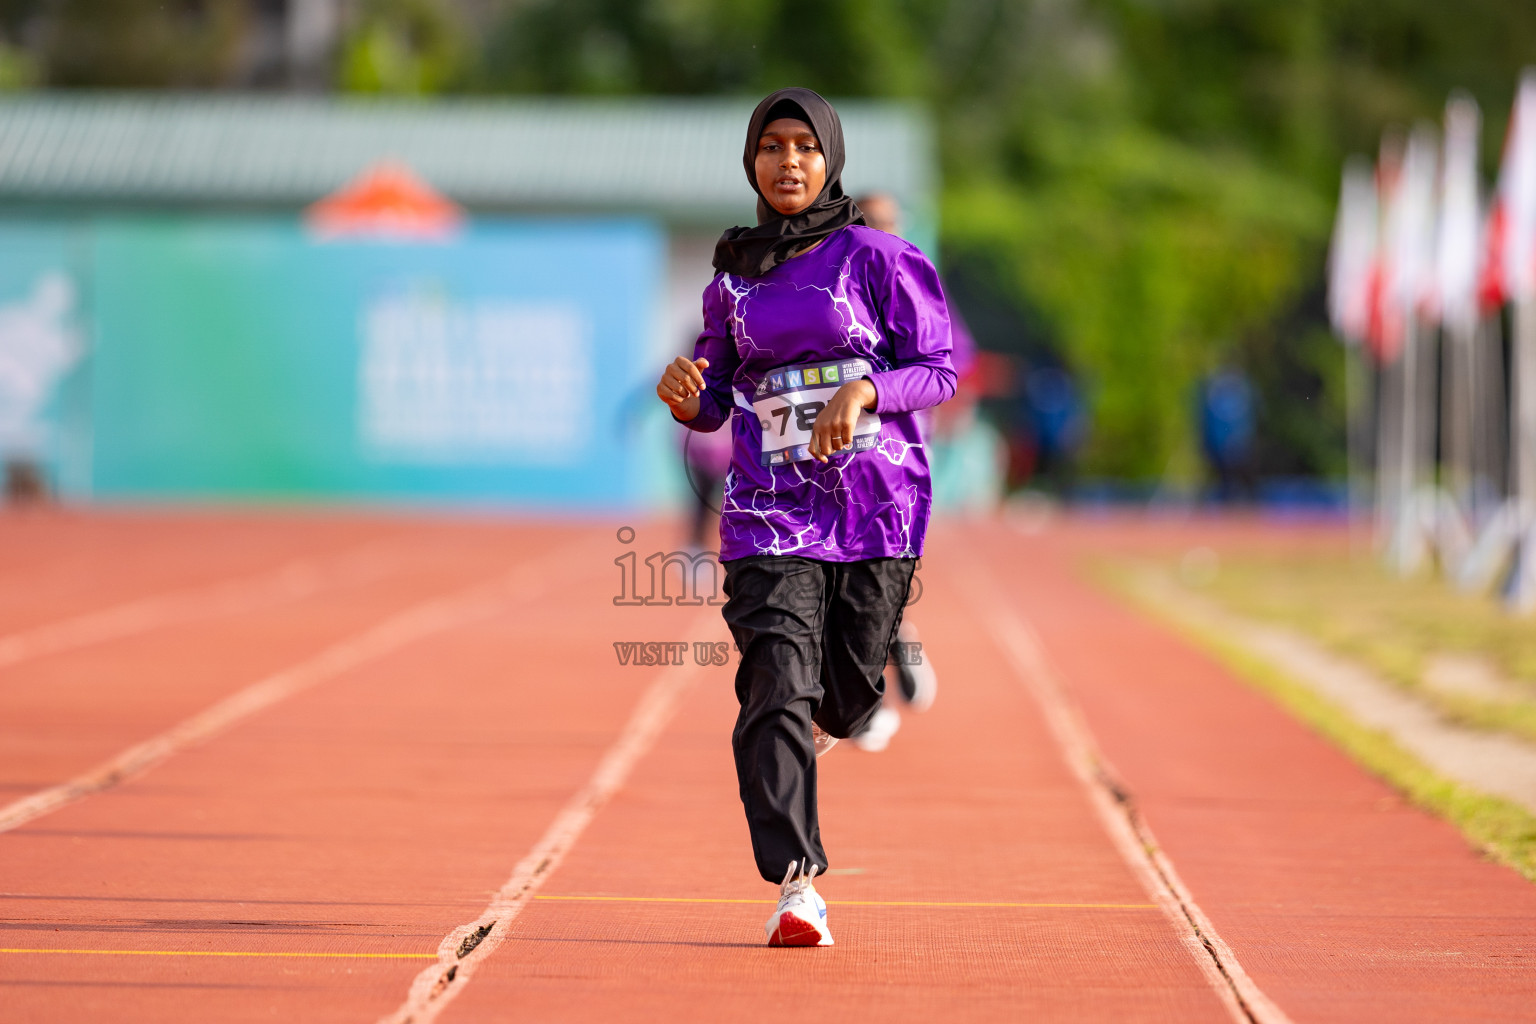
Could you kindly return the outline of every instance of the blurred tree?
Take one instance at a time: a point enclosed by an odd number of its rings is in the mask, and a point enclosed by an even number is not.
[[[1231,0],[1169,0],[1152,5],[1140,0],[1093,0],[1094,8],[1116,24],[1126,66],[1138,84],[1138,112],[1157,129],[1193,139],[1226,139],[1262,154],[1291,171],[1312,173],[1319,187],[1335,189],[1340,154],[1350,150],[1374,152],[1384,127],[1423,118],[1438,120],[1451,90],[1468,89],[1497,118],[1486,138],[1489,157],[1496,156],[1518,71],[1536,58],[1536,5],[1522,0],[1467,0],[1454,4],[1422,0],[1300,0],[1284,4]]]
[[[183,0],[171,4],[160,0],[56,0],[50,3],[11,4],[30,16],[44,68],[42,79],[48,85],[92,87],[210,87],[225,83],[236,63],[245,28],[246,5],[240,0]]]
[[[0,38],[0,91],[7,91],[28,88],[36,84],[40,77],[40,69],[38,63],[26,50]]]
[[[453,9],[438,0],[365,0],[343,43],[339,77],[340,86],[347,91],[402,94],[427,94],[440,92],[460,82],[468,64],[468,47],[460,22]]]
[[[1190,405],[1195,383],[1241,344],[1245,333],[1270,321],[1303,284],[1326,226],[1326,202],[1223,137],[1206,146],[1151,128],[1138,114],[1139,82],[1129,74],[1104,20],[1070,4],[1037,4],[1020,14],[981,27],[962,66],[999,69],[976,84],[999,91],[986,106],[1013,113],[988,123],[970,115],[946,132],[946,158],[945,251],[986,254],[1044,314],[1067,364],[1085,378],[1094,424],[1084,458],[1088,473],[1192,483],[1200,468]]]
[[[1297,181],[1239,135],[1168,131],[1149,112],[1118,10],[1067,0],[852,0],[822,4],[803,0],[535,0],[509,7],[487,47],[479,85],[520,91],[697,93],[760,90],[795,81],[834,95],[919,97],[937,112],[946,182],[943,247],[951,264],[991,266],[990,279],[1006,282],[1041,329],[1029,342],[1000,333],[1009,318],[983,317],[977,329],[983,345],[1016,351],[1039,347],[1042,333],[1089,385],[1095,424],[1087,457],[1090,471],[1118,476],[1191,478],[1199,470],[1189,401],[1195,381],[1252,331],[1274,320],[1316,271],[1327,224],[1328,194]],[[1240,123],[1250,110],[1239,101],[1225,115]]]
[[[628,92],[693,93],[741,92],[757,88],[764,81],[814,78],[828,93],[844,95],[920,95],[923,49],[912,35],[915,5],[897,0],[528,0],[509,4],[488,41],[479,82],[483,88],[580,93]]]
[[[942,255],[991,305],[974,326],[983,345],[1023,353],[1049,348],[1084,379],[1094,419],[1085,471],[1142,479],[1191,479],[1198,465],[1190,407],[1195,381],[1217,365],[1242,366],[1256,385],[1265,435],[1261,471],[1335,474],[1344,442],[1337,351],[1327,345],[1316,298],[1339,166],[1348,151],[1373,152],[1383,127],[1437,118],[1452,87],[1469,88],[1486,113],[1485,155],[1493,168],[1520,65],[1533,59],[1536,7],[1530,0],[997,0],[347,0],[350,17],[336,77],[345,89],[381,92],[752,93],[795,82],[835,96],[916,98],[936,114],[944,176]],[[254,0],[0,0],[0,81],[104,86],[217,84]]]

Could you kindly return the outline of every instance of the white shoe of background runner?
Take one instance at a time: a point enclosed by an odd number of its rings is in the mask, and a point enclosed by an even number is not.
[[[911,665],[899,660],[896,666],[899,693],[914,712],[926,712],[932,705],[936,696],[937,678],[927,651],[919,649],[919,663]],[[897,641],[908,644],[918,643],[917,629],[908,621],[903,621],[898,630]]]
[[[858,748],[867,752],[879,752],[885,750],[890,740],[901,726],[900,714],[891,708],[881,707],[871,718],[865,729],[849,740]]]

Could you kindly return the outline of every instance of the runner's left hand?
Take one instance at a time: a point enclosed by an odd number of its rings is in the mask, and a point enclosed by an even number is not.
[[[828,456],[838,451],[852,447],[855,426],[861,410],[872,409],[876,402],[877,392],[872,382],[864,377],[842,385],[819,413],[813,425],[809,450],[812,457],[824,463],[828,461]]]

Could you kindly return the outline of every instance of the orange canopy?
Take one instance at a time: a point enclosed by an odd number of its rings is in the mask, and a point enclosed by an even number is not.
[[[440,240],[452,234],[461,226],[464,216],[462,208],[441,195],[403,164],[384,162],[371,166],[342,188],[308,207],[304,218],[311,229],[325,239],[359,237]]]

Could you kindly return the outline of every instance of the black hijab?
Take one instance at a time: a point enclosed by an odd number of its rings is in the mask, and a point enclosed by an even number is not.
[[[840,178],[844,162],[844,144],[840,120],[834,108],[813,90],[795,87],[778,90],[761,101],[753,112],[748,127],[743,162],[749,183],[757,195],[757,227],[732,227],[722,235],[715,248],[713,264],[716,269],[744,277],[758,277],[842,227],[865,223],[863,214],[842,189]],[[810,206],[793,216],[780,215],[763,197],[756,183],[755,164],[759,141],[766,124],[781,117],[793,117],[809,123],[821,147],[826,165],[826,179],[823,189]]]

